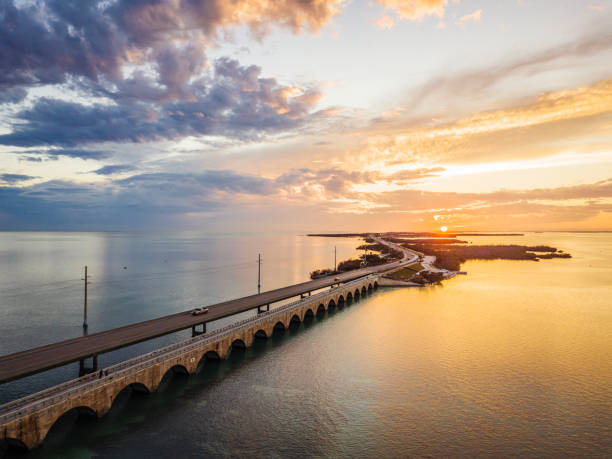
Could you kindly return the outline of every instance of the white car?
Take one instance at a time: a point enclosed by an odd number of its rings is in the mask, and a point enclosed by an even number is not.
[[[199,308],[195,308],[192,312],[192,315],[196,315],[205,314],[209,312],[209,310],[208,308],[198,307]]]

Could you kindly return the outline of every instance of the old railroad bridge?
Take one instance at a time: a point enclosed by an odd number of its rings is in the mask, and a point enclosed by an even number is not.
[[[322,311],[343,306],[377,288],[381,282],[380,274],[416,261],[417,254],[395,244],[374,238],[377,242],[384,243],[403,253],[403,260],[322,278],[212,305],[207,314],[194,316],[187,311],[63,341],[0,357],[0,384],[74,362],[80,361],[80,377],[0,406],[0,440],[12,445],[30,448],[41,446],[54,423],[67,412],[75,410],[100,417],[107,413],[120,392],[129,387],[137,391],[154,392],[168,372],[195,373],[201,362],[210,359],[225,359],[233,348],[247,348],[258,338],[269,338],[275,329],[287,329],[291,323],[299,322]],[[193,331],[192,338],[99,370],[97,355],[160,336],[189,328]],[[206,332],[206,323],[257,308],[257,315],[214,331]],[[295,301],[270,309],[270,304],[297,297]],[[89,368],[85,365],[86,359],[92,359]]]
[[[256,316],[208,333],[198,335],[185,341],[171,345],[86,375],[37,393],[0,406],[0,438],[11,444],[32,448],[40,446],[54,423],[64,414],[74,409],[100,417],[108,412],[118,394],[127,387],[142,391],[151,392],[155,391],[166,373],[171,371],[193,374],[204,359],[225,359],[233,349],[250,347],[256,337],[269,338],[275,329],[287,329],[292,322],[299,322],[329,308],[341,307],[378,287],[379,274],[371,274],[330,288],[279,307],[261,312]]]

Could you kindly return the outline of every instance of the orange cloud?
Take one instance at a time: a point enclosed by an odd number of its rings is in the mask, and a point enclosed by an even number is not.
[[[375,0],[386,8],[395,11],[399,18],[412,21],[421,21],[425,16],[433,15],[441,18],[444,14],[445,8],[448,4],[448,0]],[[453,0],[456,4],[459,0]]]
[[[574,151],[596,151],[610,147],[607,139],[612,139],[612,126],[609,121],[612,111],[612,80],[605,80],[594,85],[542,94],[530,103],[471,115],[446,123],[430,120],[380,120],[362,133],[367,139],[359,160],[368,164],[387,163],[391,161],[420,161],[424,163],[447,162],[460,162],[517,160],[522,158],[539,157],[562,153],[569,144]],[[593,135],[600,140],[598,145],[593,144]],[[585,142],[586,150],[580,149],[581,142]]]
[[[467,22],[471,21],[476,22],[480,22],[482,14],[482,9],[479,9],[470,14],[462,16],[456,23],[457,25],[462,26]]]

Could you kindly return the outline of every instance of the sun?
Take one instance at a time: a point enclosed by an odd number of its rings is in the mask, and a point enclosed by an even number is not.
[[[441,232],[447,232],[448,228],[445,226],[441,226],[440,229]]]

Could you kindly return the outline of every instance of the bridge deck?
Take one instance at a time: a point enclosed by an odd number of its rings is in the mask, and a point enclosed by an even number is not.
[[[0,384],[6,382],[80,360],[87,357],[101,354],[157,337],[189,328],[193,326],[232,315],[333,285],[339,282],[327,277],[262,293],[224,302],[209,306],[209,311],[206,315],[192,316],[191,310],[121,327],[59,342],[0,357]],[[387,270],[413,261],[414,256],[405,251],[405,258],[400,262],[353,271],[338,275],[341,282],[347,282],[366,275]]]

